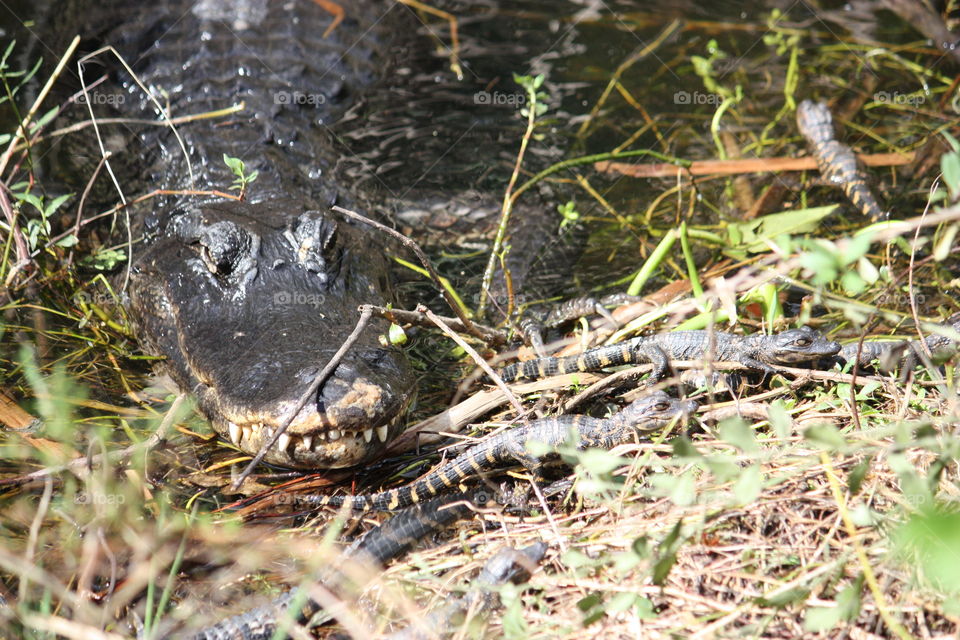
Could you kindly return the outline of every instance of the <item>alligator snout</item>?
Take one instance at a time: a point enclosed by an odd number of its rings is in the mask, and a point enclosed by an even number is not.
[[[326,219],[326,214],[286,200],[251,204],[236,202],[210,204],[189,213],[139,259],[131,286],[131,303],[151,351],[166,356],[166,366],[181,387],[195,391],[201,411],[209,418],[216,431],[246,453],[253,454],[274,437],[281,425],[290,424],[263,458],[266,462],[294,468],[329,468],[354,466],[378,455],[402,427],[398,424],[415,384],[402,351],[381,345],[377,337],[388,329],[384,321],[372,321],[335,370],[298,412],[297,407],[318,375],[354,328],[360,304],[390,302],[383,252],[370,251],[371,240],[355,228]]]

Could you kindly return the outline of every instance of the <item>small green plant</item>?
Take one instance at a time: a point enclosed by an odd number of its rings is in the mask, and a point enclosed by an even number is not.
[[[51,227],[50,220],[53,215],[74,194],[66,194],[55,197],[48,201],[45,197],[34,194],[29,188],[29,183],[21,182],[10,187],[15,205],[22,213],[26,205],[30,205],[39,213],[39,217],[28,217],[24,226],[23,230],[30,252],[37,251],[50,237]],[[77,238],[71,234],[59,240],[55,246],[68,247],[76,244]]]
[[[247,174],[245,163],[239,158],[229,156],[224,153],[223,156],[224,162],[236,177],[229,189],[239,191],[238,198],[244,200],[248,185],[257,179],[259,172],[255,170]]]

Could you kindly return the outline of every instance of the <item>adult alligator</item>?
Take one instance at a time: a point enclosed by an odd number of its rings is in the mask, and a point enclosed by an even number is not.
[[[375,233],[331,216],[331,203],[383,212],[395,199],[382,184],[381,173],[397,159],[365,156],[359,143],[346,149],[344,139],[414,137],[447,150],[452,141],[435,142],[439,118],[424,116],[433,132],[408,128],[404,106],[424,110],[409,89],[402,104],[388,83],[438,86],[435,77],[410,79],[412,66],[424,48],[415,46],[418,23],[411,10],[391,0],[364,0],[348,4],[345,19],[323,37],[335,18],[311,1],[271,2],[264,0],[172,0],[162,3],[71,3],[59,9],[54,28],[83,34],[90,50],[109,43],[128,61],[150,96],[106,53],[97,61],[109,65],[108,81],[88,90],[86,103],[99,117],[110,116],[155,120],[151,125],[100,125],[117,183],[127,195],[157,189],[190,189],[202,195],[157,197],[134,211],[135,235],[129,297],[140,340],[148,352],[164,357],[164,366],[181,388],[194,393],[215,430],[245,452],[254,453],[286,422],[290,425],[264,460],[297,469],[351,467],[377,456],[400,429],[398,418],[412,395],[414,379],[403,353],[378,341],[387,324],[374,321],[309,403],[293,416],[298,401],[356,324],[358,304],[388,304],[393,298],[384,255]],[[92,135],[60,154],[67,166],[58,168],[88,178],[101,157]],[[224,163],[224,155],[243,159],[248,173],[259,172],[242,202],[213,195],[236,178]],[[180,137],[162,123],[167,118],[218,110],[242,100],[245,109],[227,119],[201,119],[179,127]],[[494,139],[504,131],[486,124],[465,139],[475,154],[481,135]],[[373,101],[375,118],[357,117]],[[425,174],[419,182],[429,185],[434,176]],[[418,157],[406,144],[407,157]]]

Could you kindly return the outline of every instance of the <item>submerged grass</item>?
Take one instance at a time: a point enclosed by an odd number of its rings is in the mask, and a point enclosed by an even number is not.
[[[450,598],[500,545],[549,541],[552,551],[527,588],[504,587],[502,615],[465,635],[516,638],[649,637],[951,637],[958,634],[960,547],[957,507],[957,370],[949,363],[944,371],[922,368],[905,378],[833,370],[774,379],[769,389],[742,389],[735,399],[707,390],[702,424],[687,433],[665,433],[613,452],[574,455],[576,490],[523,508],[491,509],[372,576],[362,594],[327,594],[332,604],[347,598],[343,625],[358,635],[393,629]],[[653,23],[664,34],[652,51],[668,62],[652,74],[630,75],[637,53],[609,62],[588,117],[579,127],[579,156],[529,178],[511,197],[538,181],[562,178],[584,189],[581,220],[598,223],[579,290],[620,288],[633,277],[644,300],[617,312],[619,340],[645,328],[742,325],[747,330],[769,330],[804,321],[846,340],[863,334],[915,336],[915,322],[943,319],[958,311],[955,248],[959,221],[960,159],[957,148],[924,166],[924,156],[958,122],[956,85],[921,44],[837,42],[823,32],[795,28],[787,15],[770,14],[763,43],[748,51],[737,29],[721,22]],[[152,384],[113,293],[70,265],[70,243],[55,243],[55,211],[13,189],[4,204],[2,391],[39,422],[31,427],[9,421],[0,441],[0,589],[0,637],[153,638],[177,622],[207,620],[244,609],[338,561],[329,548],[334,537],[352,537],[383,519],[375,514],[345,521],[296,509],[292,492],[322,489],[347,475],[319,477],[263,469],[234,494],[227,488],[244,457],[212,439],[209,429],[184,400]],[[751,159],[799,153],[791,106],[809,95],[834,98],[846,136],[865,151],[914,153],[916,172],[875,170],[898,225],[870,229],[847,205],[826,212],[822,204],[842,201],[839,193],[777,177],[740,181],[728,176],[690,178],[681,170],[693,160],[721,156]],[[676,180],[649,183],[602,173],[588,181],[566,178],[599,161],[646,155],[677,163]],[[360,476],[366,485],[407,481],[426,470],[426,459],[408,453]],[[557,383],[523,396],[526,406],[556,412],[580,389]],[[638,13],[614,25],[602,19],[582,26],[611,40],[652,23]],[[24,152],[11,140],[4,185],[31,179]],[[759,202],[770,185],[783,186],[780,202],[749,217],[737,201]],[[516,420],[514,411],[481,413],[502,425]],[[609,336],[599,321],[582,344]],[[692,105],[694,91],[716,99]],[[264,500],[231,504],[263,491]],[[944,187],[933,189],[939,164]],[[690,38],[670,45],[675,31]]]

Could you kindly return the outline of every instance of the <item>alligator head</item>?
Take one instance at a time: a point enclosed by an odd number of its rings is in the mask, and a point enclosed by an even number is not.
[[[806,326],[787,330],[768,336],[759,333],[751,337],[757,344],[757,359],[770,364],[786,364],[814,362],[823,358],[833,356],[840,352],[841,346],[838,342],[829,340],[820,332]]]
[[[264,457],[267,462],[295,468],[332,468],[356,465],[378,455],[402,427],[397,421],[412,391],[413,377],[401,352],[381,345],[377,337],[387,329],[382,321],[372,322],[305,408],[292,415],[302,395],[355,327],[359,304],[389,302],[387,267],[383,252],[376,249],[368,234],[299,203],[283,200],[252,204],[229,202],[198,205],[168,219],[135,264],[130,285],[131,306],[147,349],[166,358],[166,367],[180,386],[194,391],[200,407],[218,433],[252,455],[290,418],[290,426]]]

